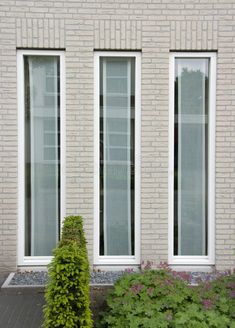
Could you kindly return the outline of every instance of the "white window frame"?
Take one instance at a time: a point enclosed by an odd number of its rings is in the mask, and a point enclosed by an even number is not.
[[[168,226],[169,226],[168,233],[168,244],[169,248],[168,255],[168,263],[171,265],[191,265],[200,266],[204,265],[206,266],[215,264],[215,140],[216,96],[216,53],[208,52],[178,52],[170,54],[169,77],[169,180],[169,184],[168,188],[169,192],[169,203],[168,214],[169,219]],[[175,68],[175,58],[210,58],[209,84],[209,88],[208,129],[208,233],[208,256],[175,256],[174,253],[174,90]]]
[[[94,56],[94,254],[93,264],[97,265],[140,265],[140,158],[141,126],[141,52],[110,51],[95,51]],[[100,228],[99,224],[100,198],[100,148],[99,149],[100,131],[100,106],[99,102],[100,82],[100,57],[124,57],[135,58],[135,235],[134,256],[107,256],[99,255],[100,245]]]
[[[18,257],[18,266],[35,265],[47,265],[51,260],[53,256],[25,256],[25,188],[25,170],[24,166],[25,158],[25,98],[24,93],[25,89],[24,68],[24,56],[60,56],[60,183],[61,187],[60,194],[60,227],[62,226],[62,222],[65,215],[65,173],[66,169],[65,164],[65,143],[66,145],[65,137],[66,135],[65,126],[65,56],[64,51],[44,50],[17,50],[17,84],[18,106]]]

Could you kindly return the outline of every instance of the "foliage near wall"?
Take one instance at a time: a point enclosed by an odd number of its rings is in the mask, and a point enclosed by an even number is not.
[[[191,286],[179,276],[175,276],[170,272],[165,269],[163,270],[150,270],[140,273],[123,276],[115,285],[115,289],[110,294],[107,301],[108,305],[107,311],[104,315],[99,327],[114,327],[118,328],[125,327],[136,328],[140,327],[145,328],[171,328],[175,327],[194,328],[206,328],[210,327],[227,328],[235,328],[235,275],[224,276],[212,282],[203,283],[198,286]]]
[[[86,244],[81,217],[75,216],[65,217],[62,233],[62,237],[57,248],[53,251],[54,258],[49,266],[49,282],[46,288],[45,298],[46,300],[46,304],[44,308],[44,328],[53,328],[57,327],[62,328],[66,327],[71,328],[79,327],[88,328],[92,328],[92,321],[91,317],[89,293],[89,265],[87,255]]]

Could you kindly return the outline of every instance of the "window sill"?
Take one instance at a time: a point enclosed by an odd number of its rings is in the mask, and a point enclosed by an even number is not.
[[[192,266],[198,267],[199,266],[203,267],[206,266],[211,266],[215,265],[214,261],[211,257],[207,256],[176,256],[178,257],[173,257],[170,259],[169,260],[169,265],[172,266]]]

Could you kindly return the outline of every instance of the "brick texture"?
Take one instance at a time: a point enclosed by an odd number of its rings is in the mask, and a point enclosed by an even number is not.
[[[66,49],[66,214],[80,214],[84,216],[90,260],[92,264],[93,236],[93,153],[93,100],[93,50],[142,50],[142,112],[141,135],[141,260],[167,261],[168,247],[168,131],[169,109],[169,50],[217,50],[216,141],[216,200],[215,204],[216,238],[216,269],[229,269],[235,265],[235,102],[235,5],[234,0],[203,0],[199,1],[187,0],[89,0],[85,1],[63,0],[1,0],[0,5],[0,174],[0,271],[7,271],[15,269],[17,265],[17,248],[18,206],[17,199],[18,177],[17,162],[18,158],[17,149],[18,143],[16,65],[16,48],[35,48]]]
[[[112,20],[95,20],[94,25],[94,41],[95,49],[116,50],[141,50],[142,32],[142,22],[134,20]]]
[[[65,39],[64,34],[65,30],[64,23],[64,19],[42,18],[43,19],[37,18],[16,18],[16,47],[33,48],[65,48]]]

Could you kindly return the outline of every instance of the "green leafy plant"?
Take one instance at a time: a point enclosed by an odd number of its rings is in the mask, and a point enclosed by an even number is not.
[[[235,300],[234,275],[223,277],[211,283],[207,282],[196,287],[188,285],[188,279],[187,275],[175,275],[169,270],[165,268],[160,270],[149,270],[139,273],[129,275],[125,275],[116,282],[114,290],[110,293],[107,300],[108,308],[100,322],[99,327],[103,327],[158,328],[172,327],[197,328],[217,327],[224,328],[235,328],[235,313],[234,304]]]
[[[82,217],[78,216],[67,216],[63,222],[62,237],[59,243],[59,247],[71,242],[71,241],[75,241],[78,245],[79,247],[86,248],[86,241],[83,228],[83,221]]]
[[[91,312],[89,307],[90,303],[89,296],[89,266],[86,247],[86,242],[83,229],[82,218],[77,216],[70,216],[65,219],[62,232],[62,238],[57,247],[53,252],[54,257],[48,268],[49,280],[45,294],[46,304],[44,308],[44,319],[43,328],[53,328],[57,327],[62,328],[76,328],[80,327],[87,328],[91,328],[92,326]]]
[[[209,316],[211,321],[216,321],[216,317],[221,324],[216,326],[214,322],[214,327],[235,327],[235,274],[224,273],[212,282],[205,282],[200,284],[196,289],[196,291],[201,301],[202,306],[205,311],[206,309],[207,316]],[[227,322],[229,324],[226,326]]]

